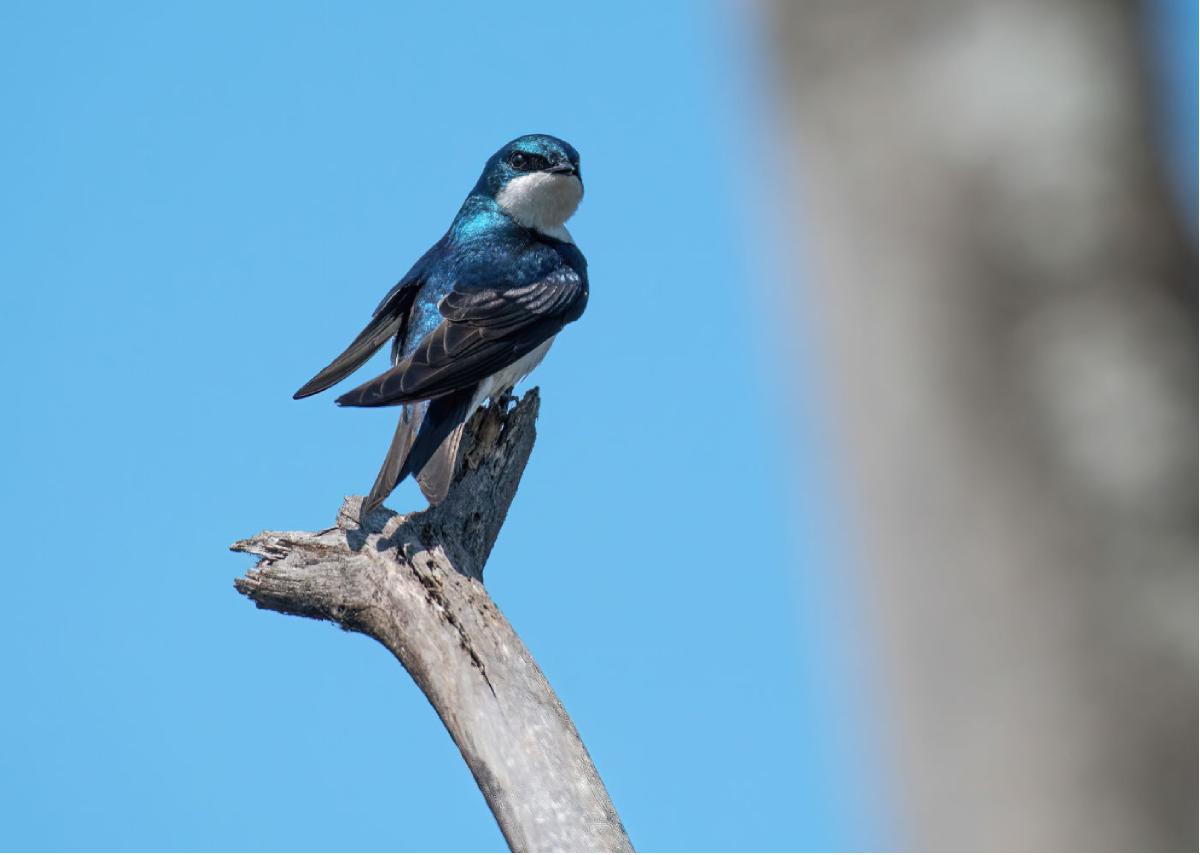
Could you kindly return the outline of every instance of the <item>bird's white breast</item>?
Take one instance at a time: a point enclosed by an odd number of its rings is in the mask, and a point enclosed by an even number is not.
[[[496,195],[496,200],[501,209],[520,224],[561,240],[564,233],[570,239],[563,226],[576,210],[583,196],[582,184],[576,176],[538,172],[518,176],[510,180]]]
[[[516,361],[486,378],[481,383],[469,412],[471,412],[489,398],[516,384],[535,369],[544,357],[554,340],[553,336],[532,351]]]

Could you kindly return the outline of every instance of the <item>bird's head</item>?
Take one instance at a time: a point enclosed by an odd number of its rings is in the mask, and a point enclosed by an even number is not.
[[[549,135],[532,134],[520,137],[506,144],[488,160],[474,192],[493,198],[504,213],[523,226],[545,232],[552,232],[560,228],[573,215],[583,196],[578,152],[565,141]]]

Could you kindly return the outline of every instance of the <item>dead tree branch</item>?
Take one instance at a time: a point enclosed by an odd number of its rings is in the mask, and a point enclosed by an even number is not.
[[[234,585],[261,608],[333,622],[376,639],[396,656],[426,695],[459,748],[513,851],[632,851],[631,844],[576,729],[525,646],[482,586],[482,570],[505,518],[533,446],[539,398],[533,389],[510,411],[504,402],[476,413],[464,435],[464,466],[446,500],[434,509],[402,516],[381,508],[359,525],[360,496],[346,499],[333,528],[317,532],[264,532],[231,547],[261,557],[256,566]]]

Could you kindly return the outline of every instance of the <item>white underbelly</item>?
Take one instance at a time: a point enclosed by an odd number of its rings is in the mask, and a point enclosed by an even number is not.
[[[481,382],[470,410],[472,412],[487,399],[516,384],[535,369],[544,357],[554,341],[552,337],[515,362],[486,378]]]

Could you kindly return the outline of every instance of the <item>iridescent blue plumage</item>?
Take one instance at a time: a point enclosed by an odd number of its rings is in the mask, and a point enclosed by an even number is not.
[[[443,499],[454,473],[462,424],[485,398],[503,392],[535,365],[559,330],[582,314],[588,299],[586,262],[563,226],[582,196],[578,153],[565,142],[546,135],[529,135],[510,142],[489,158],[481,176],[446,233],[384,298],[371,320],[347,350],[296,393],[297,399],[324,390],[356,369],[391,337],[394,368],[338,398],[337,404],[352,406],[402,406],[401,418],[390,450],[363,510],[375,508],[406,474],[415,474],[431,503]]]

